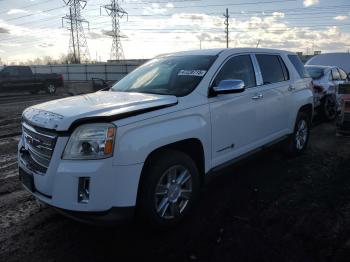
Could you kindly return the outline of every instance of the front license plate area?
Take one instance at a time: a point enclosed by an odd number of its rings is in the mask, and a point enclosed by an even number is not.
[[[20,167],[19,170],[19,177],[22,182],[23,185],[32,192],[35,192],[35,188],[33,175],[28,173],[22,169]]]

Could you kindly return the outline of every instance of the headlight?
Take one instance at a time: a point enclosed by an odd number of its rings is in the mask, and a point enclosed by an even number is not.
[[[86,124],[82,125],[75,129],[68,142],[64,151],[63,155],[63,159],[101,159],[111,157],[113,154],[114,143],[116,128],[114,125],[106,123],[96,123],[94,124]]]

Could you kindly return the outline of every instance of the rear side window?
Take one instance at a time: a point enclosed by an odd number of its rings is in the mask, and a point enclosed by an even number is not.
[[[32,73],[29,67],[20,67],[18,68],[19,74],[24,75],[31,75]]]
[[[259,64],[264,84],[270,84],[284,81],[289,79],[287,68],[284,68],[285,66],[283,62],[279,56],[277,55],[276,55],[257,54],[256,57]]]
[[[293,65],[296,70],[301,78],[309,77],[308,76],[308,75],[303,64],[300,59],[297,55],[288,55],[288,57],[290,61]]]
[[[253,66],[250,56],[251,55],[240,55],[231,58],[226,62],[219,72],[214,81],[214,85],[219,85],[220,81],[225,80],[236,79],[244,81],[245,87],[247,88],[256,86],[255,72]]]

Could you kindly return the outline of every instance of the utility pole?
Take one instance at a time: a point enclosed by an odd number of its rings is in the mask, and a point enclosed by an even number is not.
[[[81,10],[86,7],[87,1],[85,0],[62,0],[69,8],[69,15],[62,17],[62,27],[66,27],[70,32],[69,55],[73,56],[73,62],[78,64],[82,62],[90,61],[90,56],[88,47],[84,31],[83,23],[87,24],[89,29],[89,22],[81,17]]]
[[[110,55],[110,59],[113,60],[119,60],[124,59],[124,54],[120,38],[122,38],[121,34],[120,33],[120,25],[119,20],[128,14],[120,5],[119,0],[111,0],[111,4],[102,6],[106,11],[108,15],[112,18],[112,30],[111,35],[113,40],[112,41],[112,46]]]
[[[229,48],[229,17],[228,8],[226,8],[226,13],[224,15],[225,20],[224,24],[226,27],[225,26],[226,40],[226,48]]]

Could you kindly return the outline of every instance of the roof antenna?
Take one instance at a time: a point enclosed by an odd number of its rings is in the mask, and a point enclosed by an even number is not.
[[[260,43],[260,38],[257,42],[256,48],[258,48]]]

